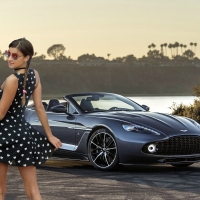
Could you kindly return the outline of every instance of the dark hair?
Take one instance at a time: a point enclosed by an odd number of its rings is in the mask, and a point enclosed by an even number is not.
[[[28,61],[27,62],[26,70],[24,75],[23,88],[25,91],[26,89],[26,81],[29,69],[30,64],[32,57],[34,54],[34,50],[32,45],[29,41],[24,38],[21,38],[13,41],[9,44],[9,48],[17,48],[24,56],[28,56],[29,55],[30,57]],[[26,97],[25,93],[23,93],[22,100],[22,106],[24,106],[26,101]]]

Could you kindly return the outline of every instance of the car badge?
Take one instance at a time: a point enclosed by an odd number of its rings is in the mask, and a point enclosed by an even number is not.
[[[179,131],[186,132],[187,132],[187,130],[181,130]]]

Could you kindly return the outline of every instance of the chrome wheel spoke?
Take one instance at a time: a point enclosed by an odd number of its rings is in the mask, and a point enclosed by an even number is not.
[[[99,146],[93,142],[90,142],[98,148],[101,149],[103,148]]]
[[[106,146],[108,147],[114,142],[112,139],[111,142]],[[108,139],[108,141],[109,141],[109,140]]]
[[[109,165],[108,161],[106,157],[107,154],[105,152],[104,157],[107,164],[108,167]]]
[[[101,153],[97,151],[95,153],[93,150],[91,154],[94,155]]]
[[[108,154],[107,152],[107,156],[111,158],[112,159],[114,159],[112,158],[116,156],[115,155],[109,152]],[[112,155],[109,155],[110,154]]]
[[[111,151],[107,151],[108,156],[112,157],[111,156],[115,157],[116,153],[116,151],[112,152]],[[111,155],[109,155],[109,154],[110,154]]]
[[[97,159],[98,158],[104,153],[102,152],[100,152],[95,159],[94,161],[93,159],[94,163]]]
[[[106,134],[104,134],[104,141],[103,146],[105,149],[106,141]]]
[[[107,151],[114,150],[116,150],[116,147],[112,147],[114,148],[106,148]]]

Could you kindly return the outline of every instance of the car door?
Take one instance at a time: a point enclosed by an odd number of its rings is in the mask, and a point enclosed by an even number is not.
[[[48,119],[49,124],[53,135],[60,139],[63,145],[61,148],[62,149],[73,151],[75,147],[75,124],[76,116],[72,115],[70,115],[70,116],[64,113],[63,114],[51,112],[46,112]],[[34,127],[44,135],[45,135],[44,129],[43,128],[35,112],[30,118],[30,122],[33,126]]]

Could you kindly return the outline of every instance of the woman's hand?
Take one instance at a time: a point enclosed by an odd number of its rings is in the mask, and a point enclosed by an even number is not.
[[[48,137],[49,142],[53,145],[54,145],[56,149],[60,148],[62,145],[61,141],[56,137],[52,135]]]

